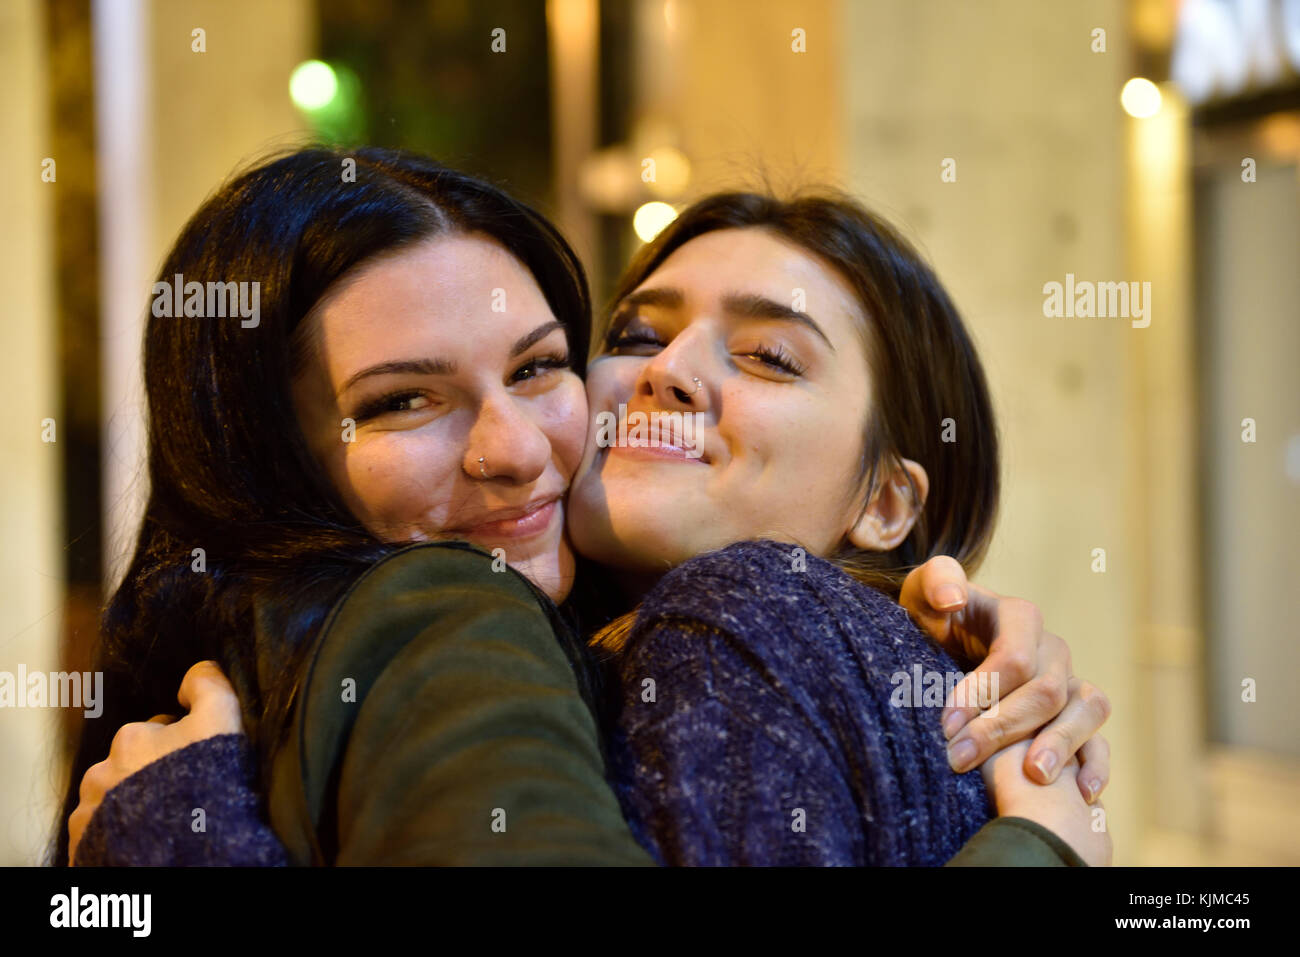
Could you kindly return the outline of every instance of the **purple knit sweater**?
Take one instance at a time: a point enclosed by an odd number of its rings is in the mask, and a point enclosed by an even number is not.
[[[902,606],[851,578],[830,563],[776,542],[743,542],[691,560],[664,576],[646,597],[617,667],[623,703],[610,746],[613,782],[635,837],[663,864],[848,865],[942,865],[990,819],[989,800],[979,771],[956,775],[949,767],[939,719],[942,706],[898,706],[905,687],[899,675],[960,673],[955,664],[913,625]]]

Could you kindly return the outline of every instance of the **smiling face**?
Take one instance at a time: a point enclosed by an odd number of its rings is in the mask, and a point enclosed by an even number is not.
[[[564,494],[582,454],[588,412],[582,382],[569,367],[566,335],[530,272],[502,246],[483,236],[456,234],[438,237],[373,261],[333,288],[307,318],[305,361],[293,384],[295,411],[310,448],[351,511],[374,536],[393,542],[460,538],[488,550],[503,548],[505,560],[559,602],[568,592],[573,578],[573,556],[564,536]]]
[[[601,413],[694,413],[699,456],[693,457],[665,448],[600,447],[589,441],[570,499],[570,533],[576,548],[589,557],[634,574],[655,576],[693,556],[739,540],[765,538],[796,543],[816,555],[831,555],[848,537],[856,546],[886,550],[904,538],[912,523],[890,495],[883,495],[864,513],[863,490],[857,485],[871,393],[862,333],[864,318],[854,294],[841,277],[816,257],[762,227],[714,230],[683,243],[617,307],[603,351],[589,366],[588,394],[594,421]]]

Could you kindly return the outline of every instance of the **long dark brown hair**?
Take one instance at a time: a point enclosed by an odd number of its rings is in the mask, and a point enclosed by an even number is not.
[[[245,724],[264,769],[289,715],[301,658],[334,602],[362,571],[404,543],[382,542],[364,529],[344,504],[309,451],[294,414],[289,388],[301,356],[303,319],[333,284],[374,258],[442,234],[478,233],[498,241],[530,271],[567,335],[574,369],[581,376],[590,332],[590,301],[584,271],[567,242],[544,217],[491,184],[412,153],[374,148],[343,150],[309,148],[278,157],[232,178],[209,198],[183,228],[160,271],[159,282],[259,282],[260,318],[249,328],[239,318],[149,317],[145,331],[143,369],[147,402],[149,496],[130,566],[103,614],[95,668],[104,673],[104,712],[85,723],[74,759],[52,863],[67,863],[67,819],[78,803],[78,786],[88,766],[105,758],[118,726],[176,710],[176,691],[186,670],[200,659],[218,660],[239,694]],[[583,690],[582,647],[558,631]]]

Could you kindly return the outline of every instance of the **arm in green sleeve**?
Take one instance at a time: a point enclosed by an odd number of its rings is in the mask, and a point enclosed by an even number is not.
[[[1018,817],[999,817],[991,821],[978,831],[945,866],[1087,866],[1080,856],[1065,842],[1051,831],[1034,822]]]
[[[411,547],[381,562],[354,585],[327,622],[306,675],[288,746],[277,756],[271,816],[294,857],[319,863],[427,865],[640,865],[653,863],[631,835],[605,777],[594,719],[580,696],[573,670],[536,595],[514,571],[492,572],[490,558],[472,550],[443,544]]]

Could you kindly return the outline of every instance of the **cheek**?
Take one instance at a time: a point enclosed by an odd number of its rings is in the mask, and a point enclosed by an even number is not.
[[[629,357],[599,359],[591,365],[587,381],[586,391],[592,414],[606,411],[617,412],[620,403],[626,404],[634,394],[640,363]]]
[[[361,521],[382,537],[406,537],[414,527],[427,534],[435,533],[448,524],[450,504],[456,500],[459,463],[434,436],[412,432],[394,432],[362,437],[350,444],[342,458],[341,490],[345,499]]]
[[[572,374],[566,374],[566,381],[554,388],[543,397],[539,425],[551,444],[554,459],[566,480],[571,478],[581,459],[584,450],[588,418],[587,396],[582,380]]]
[[[855,401],[838,402],[831,398],[815,395],[781,395],[768,389],[739,388],[723,395],[724,416],[718,427],[727,441],[753,498],[766,511],[815,513],[844,493],[845,477],[857,472],[863,414]]]
[[[596,417],[605,412],[617,413],[619,402],[626,402],[631,393],[631,387],[635,380],[635,371],[628,368],[631,364],[625,360],[598,359],[590,365],[585,385],[584,399],[588,412],[587,418],[584,422],[584,436],[585,454],[581,460],[585,475],[599,449],[595,441],[599,423]]]

